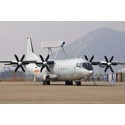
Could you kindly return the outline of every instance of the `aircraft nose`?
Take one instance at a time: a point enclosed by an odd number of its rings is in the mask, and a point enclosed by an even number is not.
[[[89,74],[91,75],[95,72],[92,70],[88,71]]]
[[[86,76],[92,76],[94,72],[93,70],[87,70],[83,72],[83,75]]]

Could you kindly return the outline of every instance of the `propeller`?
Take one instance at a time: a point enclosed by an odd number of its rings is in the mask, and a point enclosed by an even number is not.
[[[105,72],[110,68],[110,69],[114,74],[114,71],[112,67],[110,66],[113,65],[117,65],[112,63],[112,62],[114,58],[114,57],[113,55],[109,61],[108,58],[105,56],[104,56],[106,61],[106,65]]]
[[[90,61],[86,55],[84,55],[85,59],[91,63],[93,61],[94,57],[94,54],[90,59]]]
[[[48,68],[47,64],[50,64],[53,63],[53,61],[48,61],[49,58],[49,54],[44,61],[44,58],[41,55],[39,55],[41,60],[41,61],[36,63],[38,65],[42,65],[41,70],[40,70],[42,72],[43,69],[46,68],[50,72],[50,69]],[[42,62],[41,62],[42,61]]]
[[[18,69],[21,68],[24,73],[25,71],[25,70],[23,66],[22,65],[24,64],[23,61],[25,57],[25,56],[24,54],[20,60],[19,59],[17,55],[14,55],[16,59],[16,61],[12,61],[11,64],[17,65],[16,69],[15,70],[16,73]]]

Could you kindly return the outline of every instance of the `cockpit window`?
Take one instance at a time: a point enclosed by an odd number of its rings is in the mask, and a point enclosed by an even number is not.
[[[78,63],[77,62],[76,67],[78,67],[82,68],[82,63]]]
[[[89,63],[78,63],[77,62],[76,67],[88,69],[86,70],[93,70],[93,68],[91,64]]]

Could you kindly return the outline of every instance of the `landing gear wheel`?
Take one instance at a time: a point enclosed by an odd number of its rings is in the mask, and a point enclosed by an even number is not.
[[[73,81],[70,81],[70,85],[73,85]]]
[[[65,81],[65,85],[73,85],[73,81]]]
[[[81,86],[81,81],[75,81],[75,85],[77,86]]]
[[[50,85],[50,81],[45,81],[44,79],[43,84],[44,85]]]
[[[45,81],[43,81],[43,85],[45,85]]]
[[[50,85],[50,83],[49,76],[47,77],[46,78],[43,82],[43,85]]]
[[[79,81],[79,86],[81,86],[81,81]]]
[[[50,81],[46,81],[46,85],[50,85]]]

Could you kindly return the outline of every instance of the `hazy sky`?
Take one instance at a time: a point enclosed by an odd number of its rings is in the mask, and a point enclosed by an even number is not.
[[[19,57],[23,55],[26,51],[26,36],[31,36],[33,43],[35,52],[40,55],[41,51],[40,45],[42,41],[48,41],[63,40],[67,42],[68,43],[72,42],[83,36],[90,31],[97,28],[104,27],[109,27],[119,31],[125,31],[125,22],[107,22],[92,22],[94,21],[88,22],[83,21],[78,22],[74,21],[64,22],[54,22],[48,21],[50,22],[46,22],[40,21],[42,22],[35,22],[30,21],[26,22],[0,22],[0,60],[3,60],[14,59],[13,55],[15,54],[19,55]]]

